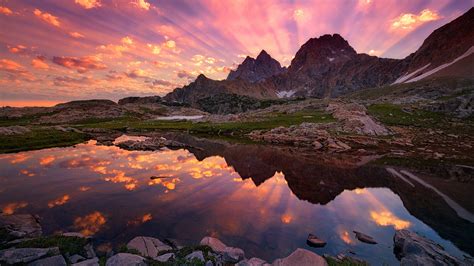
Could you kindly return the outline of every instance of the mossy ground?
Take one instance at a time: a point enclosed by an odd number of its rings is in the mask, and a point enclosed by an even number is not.
[[[31,132],[17,135],[0,135],[0,153],[7,153],[46,148],[68,146],[83,142],[87,140],[87,136],[84,134],[73,132],[64,132],[52,129],[38,128],[32,128]]]
[[[85,253],[84,246],[86,246],[89,240],[85,238],[76,237],[56,236],[48,236],[44,237],[41,237],[19,243],[14,246],[17,248],[45,248],[58,247],[62,255],[69,254],[71,255],[78,254],[83,256],[87,255]]]

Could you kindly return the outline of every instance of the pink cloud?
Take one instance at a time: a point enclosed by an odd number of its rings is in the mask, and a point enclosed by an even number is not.
[[[58,27],[60,27],[60,25],[59,18],[51,14],[46,12],[42,12],[41,10],[37,9],[35,9],[33,13],[34,13],[35,16],[51,25]]]
[[[75,0],[75,3],[81,6],[86,9],[90,9],[95,8],[103,6],[102,5],[100,0]]]
[[[107,68],[107,67],[98,57],[92,56],[87,56],[85,57],[53,57],[53,61],[54,63],[70,69],[74,69],[78,71],[80,73],[84,73],[90,70],[102,70]]]
[[[9,16],[7,15],[11,15],[13,14],[12,10],[7,7],[1,6],[0,7],[0,14],[6,15]]]

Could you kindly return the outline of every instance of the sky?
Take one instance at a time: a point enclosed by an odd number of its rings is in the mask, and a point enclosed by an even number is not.
[[[309,39],[323,35],[337,33],[341,34],[357,52],[389,58],[404,58],[417,49],[432,31],[461,15],[473,6],[471,0],[274,0],[71,0],[0,0],[0,106],[50,106],[60,102],[82,99],[108,99],[115,100],[130,96],[164,95],[176,88],[190,83],[201,73],[212,79],[224,79],[247,55],[255,58],[263,48],[283,65],[288,66],[299,47]]]

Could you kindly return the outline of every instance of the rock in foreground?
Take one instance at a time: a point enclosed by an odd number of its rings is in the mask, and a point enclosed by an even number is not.
[[[143,257],[137,255],[126,253],[118,253],[107,260],[106,265],[107,266],[144,266],[146,265],[145,260]]]
[[[152,237],[148,237],[140,236],[133,239],[127,244],[127,248],[137,250],[142,255],[146,257],[150,257],[153,258],[157,257],[158,253],[162,251],[167,251],[172,249],[171,247],[165,244],[158,239]]]
[[[394,236],[394,250],[396,257],[401,260],[401,265],[461,265],[468,264],[448,254],[443,247],[428,239],[408,230],[398,230]]]
[[[209,237],[205,237],[201,240],[200,245],[205,245],[211,247],[211,249],[215,252],[222,254],[226,262],[235,263],[239,262],[245,258],[245,255],[243,250],[239,248],[229,247],[227,246],[217,238]]]
[[[302,266],[324,266],[328,265],[325,259],[322,257],[310,251],[303,249],[299,248],[292,253],[287,257],[275,260],[272,264],[272,266],[291,266],[295,265]]]
[[[0,214],[0,228],[6,231],[11,238],[19,238],[34,237],[38,237],[42,235],[42,229],[37,218],[35,216],[28,214],[18,214],[8,215]]]

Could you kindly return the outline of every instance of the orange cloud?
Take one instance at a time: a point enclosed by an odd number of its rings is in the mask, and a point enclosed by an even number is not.
[[[6,205],[2,208],[2,212],[5,214],[10,215],[14,213],[15,213],[16,210],[28,206],[28,203],[24,202],[13,202],[15,203],[10,203]]]
[[[22,169],[21,171],[20,169],[20,173],[29,177],[32,177],[36,175],[35,173],[31,172],[30,171],[26,169]]]
[[[10,47],[9,45],[8,50],[12,53],[19,54],[23,54],[27,52],[28,50],[26,46],[21,45],[17,45],[17,46]]]
[[[43,69],[41,70],[49,69],[49,66],[46,62],[45,64],[46,59],[44,58],[45,57],[39,56],[35,58],[34,58],[31,63],[32,66],[37,69]]]
[[[293,218],[290,214],[285,214],[281,216],[281,221],[286,224],[288,224],[292,222]]]
[[[101,7],[102,4],[101,4],[100,0],[75,0],[75,3],[81,6],[86,9],[96,8],[97,7]]]
[[[80,186],[82,187],[79,187],[79,191],[84,192],[85,192],[91,189],[91,187],[84,186]]]
[[[55,157],[51,155],[47,156],[46,156],[40,159],[40,165],[44,166],[48,166],[52,164],[52,162],[56,161],[55,160]]]
[[[80,34],[82,33],[76,32],[70,32],[69,35],[74,38],[84,38],[84,35]]]
[[[22,65],[11,60],[7,59],[1,59],[0,62],[0,70],[12,73],[16,73],[23,72],[25,71]]]
[[[69,201],[70,200],[70,196],[66,194],[67,195],[65,195],[54,200],[49,202],[48,205],[49,208],[54,208],[52,207],[63,205]]]
[[[33,13],[34,13],[35,16],[44,21],[54,26],[59,27],[60,27],[60,25],[59,18],[51,14],[46,12],[42,12],[41,10],[37,9],[35,9]]]
[[[13,14],[12,10],[6,7],[2,6],[0,6],[0,14],[3,14],[9,16],[7,15],[11,15]]]
[[[124,44],[129,45],[133,45],[134,42],[133,39],[128,36],[127,36],[123,38],[122,37],[121,42]]]
[[[75,219],[74,223],[74,227],[79,230],[83,235],[87,236],[91,236],[97,233],[103,226],[106,222],[106,220],[105,216],[101,213],[97,211],[83,217],[79,217]]]
[[[440,19],[441,17],[436,11],[432,11],[428,9],[423,9],[418,15],[410,13],[401,14],[400,16],[392,20],[391,27],[392,29],[409,30],[414,28],[426,22]]]
[[[70,69],[75,69],[79,73],[84,73],[90,70],[102,70],[107,68],[107,66],[103,63],[101,61],[97,56],[88,56],[79,58],[77,57],[55,57],[57,56],[53,57],[53,61],[54,63]]]
[[[409,221],[402,220],[397,217],[392,213],[389,211],[380,211],[382,212],[371,211],[370,214],[371,218],[373,219],[376,224],[383,226],[393,226],[397,230],[405,229],[411,226]]]
[[[143,217],[138,217],[138,218],[128,222],[127,224],[130,225],[138,225],[149,221],[152,220],[153,217],[152,217],[151,213],[148,213],[142,216]]]
[[[149,44],[146,45],[151,49],[151,53],[155,55],[156,55],[160,54],[161,50],[160,46]]]
[[[137,186],[138,181],[135,179],[131,177],[126,176],[125,173],[126,172],[115,170],[114,169],[115,176],[111,177],[108,177],[103,180],[114,183],[125,183],[124,186],[127,190],[134,190]]]
[[[148,10],[150,9],[151,4],[149,3],[145,0],[136,0],[133,2],[131,2],[139,8],[141,9]]]

